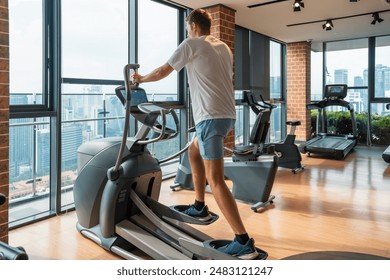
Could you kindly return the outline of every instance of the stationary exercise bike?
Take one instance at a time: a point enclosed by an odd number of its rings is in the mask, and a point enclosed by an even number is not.
[[[271,145],[274,149],[274,151],[278,157],[278,166],[281,167],[290,169],[295,174],[303,171],[304,167],[301,162],[302,158],[297,145],[295,143],[295,130],[297,126],[301,125],[301,121],[287,121],[285,125],[291,126],[289,133],[284,140],[279,142],[266,144],[266,147]],[[270,103],[265,101],[261,95],[259,96],[261,102],[257,101],[253,93],[249,91],[244,91],[244,100],[251,108],[253,112],[257,115],[263,110],[269,110],[271,111],[277,107]]]
[[[74,200],[78,220],[77,227],[78,231],[104,248],[127,259],[178,259],[182,260],[191,259],[238,259],[216,250],[231,241],[223,240],[216,240],[188,224],[201,224],[206,225],[214,222],[219,218],[214,212],[210,221],[202,222],[181,212],[190,206],[182,205],[166,206],[158,202],[162,180],[162,175],[160,164],[170,159],[177,154],[162,160],[155,159],[147,149],[147,145],[155,142],[173,139],[179,132],[179,121],[173,109],[165,109],[152,103],[148,103],[145,91],[130,82],[130,70],[137,71],[139,64],[127,64],[124,69],[125,86],[116,88],[116,94],[126,108],[125,125],[122,138],[105,138],[83,144],[78,148],[78,176],[74,185]],[[140,122],[141,126],[134,137],[127,137],[130,115]],[[174,118],[175,128],[168,128],[166,124],[166,116]],[[257,259],[267,259],[267,253],[257,248],[259,255]],[[144,252],[147,256],[141,256],[133,252],[136,250]]]
[[[10,245],[0,241],[0,260],[28,260],[28,256],[25,251],[24,248],[20,246],[16,247],[10,246]],[[6,203],[6,198],[4,194],[0,193],[0,206]]]
[[[264,109],[256,115],[256,119],[249,136],[249,145],[237,145],[232,149],[225,147],[226,150],[230,152],[233,156],[224,158],[224,176],[233,182],[232,193],[235,199],[251,204],[251,209],[256,212],[262,211],[272,204],[275,196],[271,194],[276,172],[278,167],[278,158],[275,154],[272,145],[265,146],[265,141],[268,133],[271,111]],[[188,157],[188,153],[184,153],[180,164],[176,173],[175,181],[171,188],[173,190],[185,189],[189,190],[193,190],[192,172]]]

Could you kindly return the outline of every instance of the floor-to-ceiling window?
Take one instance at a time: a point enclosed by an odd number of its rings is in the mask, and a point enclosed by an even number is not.
[[[368,39],[361,39],[333,42],[326,43],[326,84],[348,84],[348,94],[345,100],[353,104],[357,121],[358,137],[359,143],[367,143],[367,124],[368,102],[368,49]],[[330,110],[335,111],[341,111],[342,107],[335,107],[331,106]],[[352,134],[352,124],[350,127],[350,131]]]
[[[123,131],[124,109],[115,95],[115,88],[123,83],[123,67],[128,63],[140,62],[143,74],[167,59],[170,54],[183,38],[185,10],[156,1],[146,0],[121,0],[115,1],[91,0],[79,1],[9,0],[10,18],[10,103],[11,107],[10,124],[10,223],[11,227],[42,217],[55,214],[74,206],[72,188],[77,175],[77,149],[82,143],[105,137],[120,136]],[[178,74],[173,74],[162,83],[157,83],[147,88],[150,100],[163,101],[177,108],[178,113],[185,109],[179,94]],[[157,157],[163,157],[165,152],[178,151],[179,140],[166,141],[151,149]],[[162,34],[155,26],[155,18],[159,19],[170,32]],[[163,172],[172,172],[167,166],[163,166]],[[173,127],[172,120],[168,120],[168,125]]]
[[[324,56],[316,44],[312,49],[312,93],[311,98],[313,101],[322,99],[323,84],[348,84],[348,94],[345,100],[351,103],[354,108],[357,122],[358,136],[359,144],[376,144],[385,145],[389,144],[389,134],[388,127],[390,123],[388,117],[389,113],[385,106],[390,100],[390,87],[389,78],[390,74],[389,48],[390,44],[389,36],[357,39],[323,43]],[[342,115],[340,111],[346,110],[339,107],[334,106],[328,108],[329,114]],[[344,112],[344,116],[348,117],[349,113]],[[319,65],[324,65],[322,72]],[[312,117],[314,125],[315,113]],[[320,72],[321,79],[317,79]],[[353,127],[349,126],[351,131]]]
[[[371,140],[373,144],[386,145],[390,144],[390,110],[386,108],[386,104],[390,104],[390,36],[375,37],[375,52],[374,84],[375,89],[371,98],[372,101],[371,106]]]
[[[249,30],[240,26],[236,26],[235,35],[235,83],[237,120],[235,127],[235,134],[236,144],[247,144],[249,137],[249,133],[253,126],[256,117],[254,112],[252,112],[243,99],[243,93],[246,91],[251,91],[259,103],[262,103],[261,99],[267,102],[271,102],[277,107],[272,110],[269,133],[267,141],[274,142],[281,140],[285,134],[285,126],[283,124],[285,117],[283,113],[285,104],[285,83],[284,79],[285,67],[285,45],[261,34]]]
[[[284,119],[283,114],[283,108],[285,108],[285,103],[281,101],[285,100],[284,79],[284,61],[285,57],[284,52],[285,46],[278,42],[270,40],[270,99],[274,100],[274,105],[277,107],[272,110],[271,121],[269,136],[269,141],[274,143],[282,140],[282,139],[285,134],[285,128],[282,124]]]
[[[311,46],[311,68],[310,66],[311,72],[311,100],[314,101],[320,101],[323,97],[323,57],[322,44],[318,43],[313,43]]]
[[[45,31],[42,27],[44,26],[44,6],[42,0],[23,1],[19,0],[10,0],[9,5],[10,55],[10,120],[9,141],[10,145],[9,152],[9,182],[10,186],[9,195],[9,220],[11,224],[23,219],[32,219],[47,214],[50,210],[50,203],[48,194],[50,189],[50,121],[48,109],[47,86],[45,76],[45,42],[44,37]],[[33,205],[26,207],[18,207],[27,201],[34,201]]]

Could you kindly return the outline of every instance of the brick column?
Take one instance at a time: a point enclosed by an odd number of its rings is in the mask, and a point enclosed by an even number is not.
[[[230,48],[234,56],[235,46],[235,15],[236,11],[235,10],[221,4],[207,7],[203,8],[211,13],[212,18],[211,35],[219,39],[227,44]],[[235,142],[234,135],[234,130],[229,134],[225,140],[225,146],[230,147],[230,148],[234,147]]]
[[[8,197],[9,191],[9,38],[8,5],[8,0],[0,0],[0,193],[2,193]],[[0,206],[0,241],[8,243],[8,202]]]
[[[301,126],[298,126],[296,130],[296,139],[302,141],[307,141],[310,137],[311,124],[310,119],[310,111],[306,109],[306,104],[310,103],[311,71],[311,48],[310,43],[306,42],[288,43],[287,50],[287,120],[301,120]]]

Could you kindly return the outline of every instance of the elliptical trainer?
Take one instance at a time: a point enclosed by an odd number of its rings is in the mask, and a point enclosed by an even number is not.
[[[162,178],[160,164],[177,156],[180,152],[163,160],[158,160],[151,155],[147,148],[147,144],[174,138],[179,132],[179,121],[173,109],[165,109],[152,103],[148,103],[145,91],[137,86],[130,83],[130,69],[135,71],[139,68],[139,64],[127,64],[124,69],[125,86],[116,88],[116,94],[126,108],[125,123],[122,139],[114,138],[101,139],[83,144],[78,148],[78,168],[79,174],[74,185],[74,194],[75,206],[78,219],[77,227],[78,231],[104,248],[117,254],[127,259],[143,259],[143,257],[133,253],[134,249],[140,250],[147,254],[145,258],[160,259],[238,259],[215,249],[230,242],[226,240],[216,240],[200,231],[188,225],[189,223],[207,225],[217,220],[219,216],[213,213],[210,221],[202,222],[180,212],[188,205],[166,206],[158,202]],[[130,114],[142,124],[134,137],[127,137]],[[175,129],[166,127],[166,115],[170,116],[175,120]],[[259,255],[258,259],[267,259],[267,253],[257,248]]]

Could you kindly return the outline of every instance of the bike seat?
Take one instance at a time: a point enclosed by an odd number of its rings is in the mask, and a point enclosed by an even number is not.
[[[297,126],[301,125],[301,122],[299,121],[288,121],[287,120],[286,125]]]

